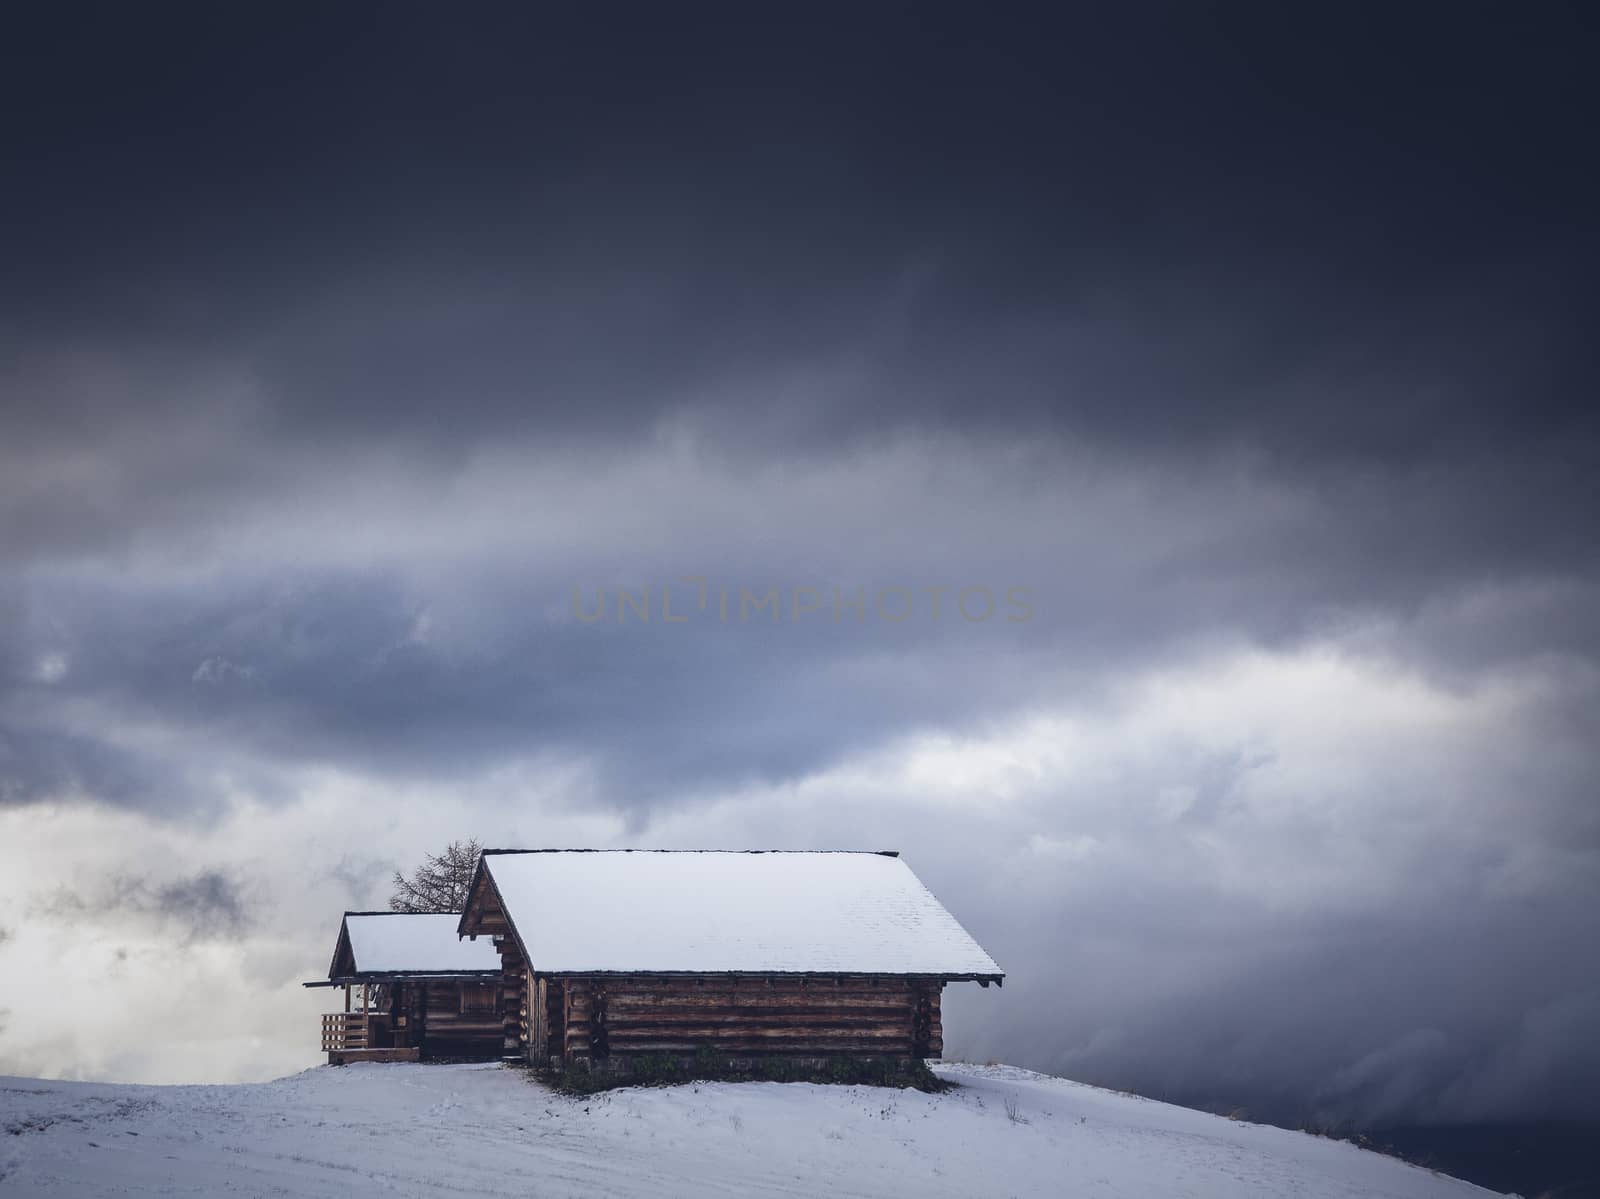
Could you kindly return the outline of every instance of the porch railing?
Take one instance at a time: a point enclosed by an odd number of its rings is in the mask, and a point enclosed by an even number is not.
[[[369,1048],[369,1032],[368,1013],[359,1011],[327,1013],[322,1015],[322,1047],[324,1051],[334,1051],[364,1049]]]

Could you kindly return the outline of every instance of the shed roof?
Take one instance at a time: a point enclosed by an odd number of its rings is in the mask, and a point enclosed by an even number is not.
[[[344,915],[342,937],[348,937],[353,975],[462,974],[499,973],[500,959],[491,942],[461,941],[457,935],[458,913],[425,913],[351,912]],[[336,950],[334,967],[330,971],[330,977],[337,973],[339,954]]]
[[[878,852],[613,850],[489,851],[480,860],[478,884],[488,876],[533,968],[539,972],[818,973],[932,975],[989,979],[1003,977],[1000,968],[896,855]]]

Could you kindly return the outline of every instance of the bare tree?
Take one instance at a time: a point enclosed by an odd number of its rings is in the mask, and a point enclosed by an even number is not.
[[[390,910],[401,912],[458,912],[464,909],[471,881],[481,849],[475,838],[459,842],[451,842],[442,853],[426,855],[424,863],[409,875],[396,871],[393,877],[394,890],[389,901]]]

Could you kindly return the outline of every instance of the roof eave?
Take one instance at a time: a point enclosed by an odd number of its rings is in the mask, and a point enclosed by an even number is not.
[[[463,909],[457,923],[457,931],[458,939],[471,935],[465,930],[465,923],[470,912],[472,897],[476,892],[480,876],[485,872],[485,858],[488,851],[480,851],[463,903]]]
[[[497,980],[502,972],[498,969],[477,970],[407,971],[372,971],[334,977],[327,980],[320,980],[302,983],[304,987],[329,987],[369,982],[423,981],[476,980]]]
[[[850,979],[881,978],[915,980],[938,980],[942,982],[976,981],[984,985],[991,982],[1002,986],[1006,975],[1002,973],[919,971],[800,970],[756,969],[726,970],[667,970],[643,968],[582,969],[532,970],[534,976],[551,977],[646,975],[676,978],[711,977],[726,978],[747,977],[810,978],[846,978]]]

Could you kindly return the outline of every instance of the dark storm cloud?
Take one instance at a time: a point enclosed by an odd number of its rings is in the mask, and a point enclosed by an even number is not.
[[[1103,943],[1104,929],[1074,928],[1120,901],[1075,905],[1058,913],[1064,929],[1056,962],[1040,964],[1007,1003],[1039,1039],[1032,1051],[1048,1070],[1224,1112],[1247,1101],[1256,1117],[1317,1127],[1523,1119],[1594,1119],[1597,1113],[1591,1088],[1600,981],[1592,962],[1568,951],[1594,928],[1561,901],[1512,907],[1462,895],[1451,912],[1418,902],[1403,912],[1280,922],[1246,906],[1204,900],[1200,919],[1180,914],[1186,887],[1176,884],[1171,906],[1143,916],[1122,911],[1111,917],[1116,936],[1166,944],[1167,966],[1187,973],[1156,980]],[[1223,950],[1224,976],[1210,974],[1211,963],[1189,962],[1189,946],[1215,947],[1229,939],[1245,929],[1250,943]],[[1051,987],[1071,991],[1075,1007],[1047,1024],[1019,1013],[1049,1002]],[[981,1052],[1017,1053],[1017,1037],[1000,1035],[978,1045]],[[1106,976],[1085,984],[1092,971]]]
[[[1592,289],[1591,184],[1579,164],[1581,55],[1557,17],[1383,15],[1381,39],[1359,8],[1321,16],[1167,10],[1162,22],[1110,15],[1017,16],[978,30],[966,12],[853,13],[847,40],[826,24],[706,11],[630,17],[631,37],[548,12],[502,12],[471,31],[446,29],[426,10],[293,18],[249,38],[195,13],[133,22],[113,8],[85,27],[19,33],[13,83],[38,115],[13,142],[30,184],[6,198],[29,237],[9,278],[26,332],[234,351],[261,372],[281,437],[412,435],[442,446],[492,430],[627,429],[732,368],[869,352],[880,374],[861,401],[820,415],[824,428],[896,421],[1045,423],[1144,440],[1231,434],[1280,443],[1299,457],[1415,453],[1439,442],[1561,437],[1594,426],[1582,396],[1581,303]],[[129,45],[159,46],[166,71],[155,81]]]
[[[494,610],[454,613],[450,598],[411,597],[401,582],[308,582],[236,592],[163,592],[134,598],[120,588],[43,603],[74,630],[73,665],[62,681],[26,683],[6,756],[16,802],[73,790],[139,806],[177,803],[201,790],[192,780],[176,793],[144,767],[148,752],[50,732],[47,721],[83,702],[109,713],[132,713],[185,730],[186,757],[202,760],[217,739],[261,754],[348,763],[382,774],[447,776],[539,749],[598,756],[616,776],[619,804],[633,807],[673,794],[686,785],[755,776],[788,778],[918,720],[956,718],[998,687],[993,656],[1020,656],[1024,624],[1006,624],[1005,579],[986,586],[981,601],[996,613],[981,623],[962,620],[952,586],[939,623],[919,593],[918,629],[885,625],[875,614],[835,621],[832,590],[823,613],[795,622],[792,587],[730,578],[734,617],[724,625],[710,612],[684,628],[660,623],[661,589],[653,583],[655,623],[618,623],[615,586],[604,586],[607,621],[587,626],[572,616],[575,589],[592,605],[597,585],[493,575],[484,585],[501,592]],[[963,683],[928,692],[913,656],[939,644]],[[738,618],[741,593],[778,597],[783,619]],[[884,668],[852,677],[851,662],[888,654]],[[667,576],[679,605],[692,605],[696,589]],[[875,597],[862,583],[842,591]],[[783,718],[793,710],[812,714],[802,722]]]
[[[12,801],[76,790],[116,802],[173,807],[208,792],[204,765],[233,749],[264,760],[338,763],[397,777],[444,777],[539,751],[592,759],[610,780],[615,804],[632,810],[705,786],[751,778],[794,778],[911,727],[967,728],[1071,696],[1087,704],[1110,682],[1224,637],[1289,648],[1329,635],[1359,635],[1436,672],[1467,675],[1545,652],[1592,653],[1591,583],[1544,584],[1536,562],[1523,589],[1497,590],[1495,572],[1513,569],[1513,551],[1488,558],[1438,548],[1452,534],[1452,513],[1423,503],[1389,505],[1352,493],[1342,502],[1201,475],[1160,492],[1096,505],[1097,482],[1052,484],[1049,470],[1010,492],[947,476],[944,497],[916,476],[949,468],[946,457],[913,454],[822,477],[831,505],[819,509],[812,487],[728,480],[705,470],[666,473],[664,502],[683,502],[714,478],[710,509],[739,508],[786,531],[749,542],[735,526],[633,513],[629,469],[617,471],[616,511],[562,507],[563,488],[496,500],[594,529],[579,544],[555,549],[496,515],[483,545],[472,521],[429,511],[425,488],[386,520],[402,536],[450,541],[451,567],[403,558],[366,571],[292,564],[317,553],[318,528],[290,534],[289,557],[235,561],[227,578],[129,587],[124,578],[42,573],[33,581],[33,619],[18,626],[6,753]],[[729,622],[697,610],[691,568],[732,595]],[[652,592],[653,623],[619,620],[617,587]],[[910,590],[914,614],[901,624],[882,620],[875,601],[891,587]],[[995,616],[977,623],[958,614],[958,592],[976,585],[996,603]],[[779,597],[782,620],[739,614],[741,592]],[[1029,620],[1012,622],[1003,595],[1013,585],[1028,589]],[[796,587],[815,587],[823,612],[795,618]],[[607,619],[588,625],[574,616],[574,592],[587,609],[604,593]],[[663,588],[669,587],[686,624],[663,623]],[[833,611],[858,592],[868,600],[863,617]],[[162,761],[187,763],[188,777],[163,778]],[[138,732],[149,724],[170,732],[159,745]],[[927,587],[947,588],[935,620]],[[1361,634],[1376,615],[1399,626]],[[637,545],[642,519],[655,548]],[[244,580],[275,566],[276,579]]]
[[[372,896],[388,886],[397,866],[394,862],[370,857],[346,855],[329,870],[330,877],[340,885],[346,898],[345,907],[353,909],[367,908]]]
[[[121,874],[101,880],[99,885],[87,887],[76,884],[63,884],[33,902],[34,914],[57,921],[80,922],[88,919],[115,920],[129,918],[155,920],[181,930],[188,941],[236,938],[255,924],[240,881],[218,870],[203,870],[192,875],[165,879],[143,874]]]
[[[1450,567],[1592,556],[1585,526],[1561,516],[1595,505],[1596,434],[1584,318],[1593,287],[1592,186],[1572,151],[1582,134],[1580,42],[1550,13],[1528,28],[1507,14],[1403,15],[1343,11],[1318,18],[1166,11],[1161,22],[1108,15],[1016,16],[991,27],[924,9],[852,15],[848,40],[815,20],[778,26],[712,10],[630,19],[631,37],[552,14],[501,12],[471,32],[445,28],[426,10],[292,16],[245,39],[210,15],[173,10],[134,22],[113,7],[82,26],[20,30],[11,84],[37,116],[18,132],[10,262],[3,552],[26,558],[103,551],[280,494],[359,451],[388,445],[441,475],[501,440],[643,442],[674,416],[736,454],[822,454],[908,428],[1081,440],[1181,458],[1200,445],[1241,445],[1264,456],[1264,468],[1328,487],[1330,504],[1384,504],[1406,560]],[[141,44],[165,65],[158,79],[139,65]],[[1350,553],[1365,555],[1368,524],[1356,521]]]
[[[161,793],[170,793],[174,783],[172,764],[121,750],[92,735],[81,736],[34,727],[20,726],[10,730],[0,727],[0,804],[42,801],[70,795],[92,796],[113,803],[132,803],[141,806],[158,804]]]
[[[1592,392],[1596,192],[1584,158],[1591,98],[1586,12],[1254,7],[975,16],[921,5],[792,17],[701,7],[604,19],[509,7],[454,24],[428,8],[279,9],[248,27],[212,10],[80,10],[70,26],[30,13],[8,39],[0,385],[0,805],[80,798],[195,821],[239,794],[290,801],[293,771],[327,766],[384,781],[466,782],[511,761],[571,758],[593,772],[592,802],[640,830],[726,788],[793,785],[915,733],[981,736],[1041,711],[1113,712],[1127,680],[1204,661],[1221,648],[1347,651],[1461,694],[1536,674],[1488,749],[1449,744],[1364,779],[1412,816],[1362,814],[1407,844],[1463,829],[1468,848],[1416,859],[1395,920],[1341,900],[1303,912],[1216,898],[1201,848],[1265,835],[1232,806],[1259,764],[1247,745],[1160,749],[1126,802],[1183,780],[1194,838],[1149,863],[1023,871],[1032,907],[977,887],[956,906],[1014,967],[1002,1054],[1204,1103],[1243,1091],[1280,1111],[1449,1118],[1538,1111],[1577,1092],[1594,1065],[1552,1066],[1550,1044],[1582,1035],[1596,978],[1569,953],[1593,929],[1577,912],[1597,842],[1592,799],[1599,436]],[[736,588],[1029,586],[1031,621],[586,625],[571,616],[572,589],[673,585],[689,574]],[[169,919],[195,937],[253,928],[239,883],[206,870],[172,882],[129,876],[52,900],[59,917]],[[989,873],[1031,835],[1070,846],[1086,818],[1053,795],[994,842],[951,820],[949,877]],[[1488,870],[1494,844],[1578,855],[1537,900],[1439,897]],[[1480,775],[1501,789],[1467,814],[1436,814]],[[348,859],[335,873],[350,894],[371,892],[375,863]],[[1473,968],[1492,959],[1512,980],[1474,987]]]

